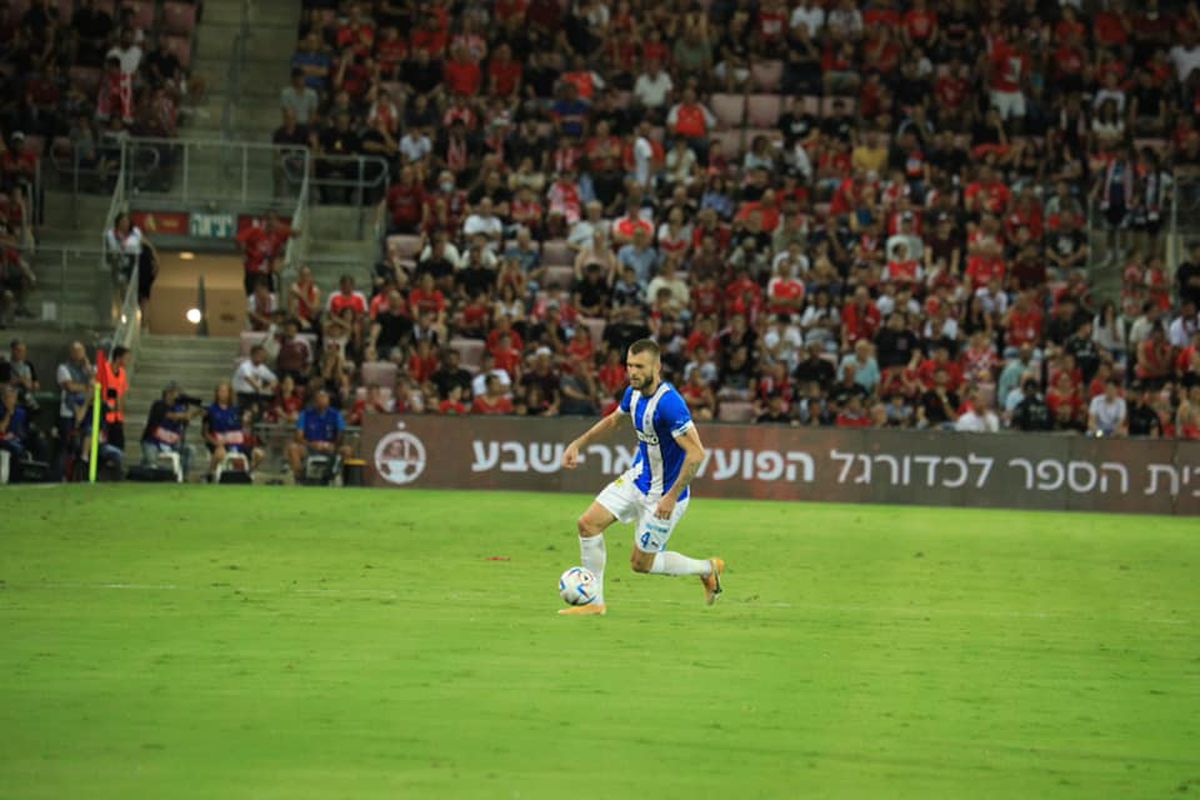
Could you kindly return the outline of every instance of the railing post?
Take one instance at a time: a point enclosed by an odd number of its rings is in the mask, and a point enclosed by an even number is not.
[[[183,144],[182,196],[182,200],[187,203],[189,194],[190,164],[192,149],[190,143],[185,141]]]
[[[355,199],[358,210],[357,217],[357,238],[361,239],[363,235],[364,222],[363,211],[365,159],[361,156],[356,156],[357,172],[357,178],[355,195]]]
[[[246,143],[242,143],[241,147],[242,153],[242,161],[241,202],[243,206],[247,203],[248,173],[248,155],[249,149]]]
[[[57,312],[60,331],[66,329],[66,313],[67,279],[66,275],[67,271],[67,264],[66,251],[65,249],[60,252],[60,288]]]

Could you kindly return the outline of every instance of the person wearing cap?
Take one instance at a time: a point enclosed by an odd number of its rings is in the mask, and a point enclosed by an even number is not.
[[[187,425],[192,418],[200,415],[204,412],[198,405],[190,406],[182,395],[179,384],[173,380],[164,387],[161,398],[152,404],[141,439],[142,461],[144,466],[155,466],[160,454],[172,452],[179,454],[184,476],[188,471],[192,447],[184,442]]]

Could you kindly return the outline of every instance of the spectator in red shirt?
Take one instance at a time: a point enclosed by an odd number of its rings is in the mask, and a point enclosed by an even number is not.
[[[871,300],[867,288],[861,285],[856,288],[852,300],[845,305],[842,315],[842,347],[848,349],[860,339],[873,340],[881,325],[881,317],[878,307]]]
[[[287,224],[282,222],[275,211],[268,211],[261,225],[252,224],[238,233],[236,240],[244,255],[244,288],[247,295],[252,294],[260,278],[266,278],[272,292],[278,291],[278,273],[281,267],[287,240],[300,232],[291,229]]]
[[[447,311],[447,301],[441,290],[436,288],[433,275],[425,272],[421,277],[419,286],[410,293],[409,300],[412,318],[417,318],[423,313],[431,313],[435,315],[436,324],[440,327],[444,325]]]
[[[511,399],[505,391],[504,387],[496,375],[492,374],[487,376],[485,380],[486,389],[485,394],[475,397],[470,413],[486,415],[512,415],[514,410]]]
[[[417,179],[415,171],[411,165],[406,165],[401,170],[398,180],[389,188],[386,200],[390,218],[388,234],[414,234],[418,232],[424,211],[426,195],[423,187]]]
[[[470,97],[478,95],[482,86],[482,72],[477,62],[473,60],[465,47],[460,44],[452,48],[451,58],[444,67],[444,82],[448,90],[455,95]]]
[[[519,94],[522,87],[523,69],[521,63],[513,60],[511,48],[506,42],[496,48],[488,65],[488,87],[490,95],[507,98]]]

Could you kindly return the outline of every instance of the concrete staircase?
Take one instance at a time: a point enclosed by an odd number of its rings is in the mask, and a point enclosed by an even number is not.
[[[186,393],[203,400],[206,405],[211,401],[216,383],[230,379],[233,374],[238,347],[237,339],[155,335],[143,335],[132,373],[126,409],[127,458],[136,463],[141,457],[139,441],[151,406],[161,395],[163,388],[171,381],[177,381]],[[187,441],[196,447],[196,458],[192,465],[194,475],[204,472],[207,463],[198,421],[189,427]]]
[[[250,4],[249,15],[250,27],[237,87],[230,84],[230,60],[235,54],[235,42],[241,30],[242,0],[206,0],[202,20],[198,27],[193,71],[204,76],[209,86],[203,114],[196,114],[184,135],[193,138],[220,138],[226,100],[232,93],[232,131],[234,139],[269,142],[272,131],[280,124],[279,93],[289,80],[291,58],[295,50],[300,16],[300,5],[292,0],[257,0]]]
[[[309,239],[307,263],[313,271],[316,282],[327,293],[336,290],[340,277],[344,274],[353,275],[360,290],[366,290],[369,286],[372,267],[379,258],[380,246],[373,233],[373,208],[363,209],[364,219],[362,239],[356,236],[360,209],[351,207],[311,205],[309,209],[308,233]]]

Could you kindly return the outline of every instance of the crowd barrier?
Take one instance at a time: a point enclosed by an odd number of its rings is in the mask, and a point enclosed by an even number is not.
[[[965,434],[880,430],[868,431],[708,424],[701,431],[708,456],[693,485],[697,496],[708,497],[1193,515],[1200,514],[1200,441],[1104,439],[1042,434]],[[630,430],[585,449],[578,470],[564,471],[559,464],[565,446],[593,420],[379,415],[365,419],[360,450],[366,460],[369,486],[594,492],[631,465],[637,449]]]

